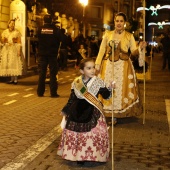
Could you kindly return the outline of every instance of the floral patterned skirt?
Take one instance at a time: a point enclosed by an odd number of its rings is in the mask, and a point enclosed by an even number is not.
[[[92,129],[88,132],[77,132],[71,131],[67,129],[64,129],[62,134],[61,141],[58,148],[57,154],[63,158],[64,159],[72,161],[93,161],[104,162],[108,161],[110,148],[109,137],[107,126],[105,119],[105,117],[101,114],[100,118],[98,120],[96,127]]]

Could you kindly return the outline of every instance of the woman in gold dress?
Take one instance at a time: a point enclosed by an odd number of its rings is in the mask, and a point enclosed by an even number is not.
[[[139,92],[135,72],[133,65],[132,66],[131,56],[138,56],[139,66],[143,66],[144,62],[143,53],[143,48],[145,48],[146,44],[145,42],[140,42],[139,46],[137,49],[135,40],[133,34],[130,33],[126,31],[125,32],[126,16],[124,13],[121,12],[116,15],[114,19],[115,25],[115,30],[106,32],[103,38],[98,55],[96,59],[95,66],[99,73],[99,75],[105,82],[107,85],[113,78],[116,83],[116,89],[114,90],[113,107],[112,106],[112,100],[106,100],[101,98],[104,106],[105,116],[109,115],[109,113],[112,113],[112,108],[113,108],[115,120],[115,123],[117,123],[117,119],[115,118],[129,117],[138,115],[142,113],[142,106],[139,99]],[[112,48],[114,48],[114,64],[112,61]]]

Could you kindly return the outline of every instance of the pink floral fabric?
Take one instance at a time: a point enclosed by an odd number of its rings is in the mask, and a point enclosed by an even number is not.
[[[63,159],[65,159],[73,161],[91,161],[106,162],[109,158],[109,153],[110,149],[109,138],[106,121],[103,115],[101,115],[101,116],[98,120],[97,126],[94,128],[89,132],[76,132],[65,129],[63,131],[61,140],[57,153],[58,155],[62,156]]]

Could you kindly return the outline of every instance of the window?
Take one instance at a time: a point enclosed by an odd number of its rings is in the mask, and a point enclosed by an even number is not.
[[[102,16],[102,7],[100,6],[88,6],[87,11],[86,9],[86,14],[85,15],[90,18],[100,18],[101,20]]]

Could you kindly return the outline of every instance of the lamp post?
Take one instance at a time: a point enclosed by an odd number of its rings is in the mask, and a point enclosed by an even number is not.
[[[85,8],[88,4],[88,0],[79,0],[79,1],[83,7],[83,35],[85,38],[85,25],[84,21],[85,13]]]
[[[145,96],[146,92],[145,94],[146,90],[146,84],[145,86],[146,82],[145,84],[146,80],[145,65],[144,63],[143,67],[143,71],[144,77],[143,78],[144,82],[143,80],[144,88],[144,90],[143,99],[144,97],[143,102],[143,124],[145,124],[145,121],[146,113],[145,110],[146,112],[145,103],[146,94]],[[143,0],[143,41],[145,41],[145,18],[146,14],[144,8],[145,10],[146,4],[146,0]],[[145,60],[145,47],[143,51],[144,58]]]

